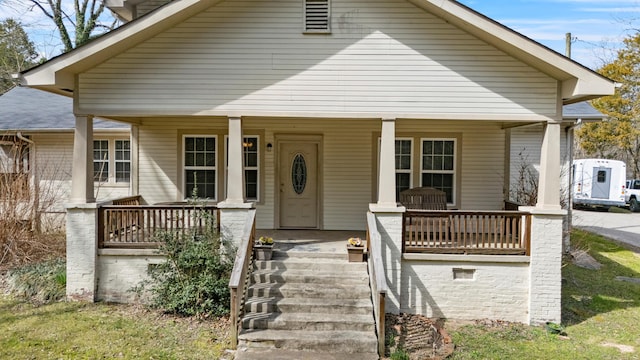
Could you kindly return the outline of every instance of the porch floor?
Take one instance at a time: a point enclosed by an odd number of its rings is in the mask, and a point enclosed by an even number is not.
[[[364,241],[366,237],[366,232],[359,230],[302,230],[298,229],[292,230],[284,230],[256,229],[256,239],[262,236],[272,237],[274,240],[274,250],[300,252],[347,254],[346,246],[347,240],[351,237],[360,237]]]

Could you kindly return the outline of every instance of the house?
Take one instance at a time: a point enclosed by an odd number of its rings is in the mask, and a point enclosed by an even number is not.
[[[127,300],[127,290],[143,276],[149,263],[157,260],[138,235],[123,239],[121,234],[148,227],[146,220],[151,208],[171,210],[195,192],[219,211],[221,231],[239,244],[237,264],[245,264],[253,229],[368,230],[371,235],[369,273],[375,273],[382,301],[376,301],[376,313],[404,311],[451,318],[490,318],[531,323],[560,320],[562,224],[566,212],[560,203],[563,106],[614,93],[614,82],[452,0],[287,0],[275,2],[247,0],[184,0],[170,2],[136,19],[135,9],[141,1],[115,0],[109,3],[129,12],[133,20],[110,33],[21,74],[22,85],[73,97],[76,118],[71,203],[67,208],[67,296],[87,300]],[[93,117],[118,120],[132,125],[132,192],[145,207],[124,210],[95,202],[92,171]],[[535,126],[540,135],[537,199],[535,206],[505,211],[511,170],[513,129],[524,125]],[[397,204],[401,190],[420,187],[433,187],[445,192],[448,210],[422,212]],[[141,216],[111,232],[111,217],[125,217],[132,211]]]
[[[25,189],[24,195],[8,191],[3,191],[2,201],[13,200],[27,201],[31,206],[14,208],[20,217],[37,216],[37,225],[47,228],[58,228],[64,226],[64,204],[67,203],[71,187],[71,173],[73,154],[73,134],[75,123],[75,117],[73,113],[73,99],[25,87],[16,87],[0,96],[0,173],[3,173],[1,189],[8,189],[17,180],[22,182],[17,188]],[[96,181],[94,186],[95,196],[100,200],[129,195],[129,179],[127,171],[116,172],[116,168],[124,170],[130,167],[128,156],[121,156],[129,147],[129,125],[112,121],[96,120],[94,127],[94,150],[97,157],[94,161]]]

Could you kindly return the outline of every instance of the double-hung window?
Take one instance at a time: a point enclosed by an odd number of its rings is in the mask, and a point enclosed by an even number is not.
[[[184,161],[184,196],[188,198],[194,195],[198,198],[205,199],[216,200],[216,186],[217,162],[216,158],[217,154],[217,136],[187,135],[183,137]]]
[[[245,184],[245,195],[247,200],[258,201],[259,197],[259,138],[256,136],[243,137],[243,160]]]
[[[94,181],[103,182],[107,182],[109,178],[109,140],[94,140],[93,145],[93,159],[94,177]]]
[[[131,161],[130,140],[104,140],[94,140],[93,145],[93,163],[94,181],[105,183],[129,183],[131,174]]]
[[[432,187],[445,192],[447,197],[447,203],[455,203],[455,187],[456,155],[455,151],[456,147],[456,139],[421,139],[422,152],[421,159],[421,186],[426,187]]]
[[[396,180],[396,198],[399,198],[399,193],[412,187],[412,151],[413,143],[412,139],[397,138],[395,141],[395,158]]]

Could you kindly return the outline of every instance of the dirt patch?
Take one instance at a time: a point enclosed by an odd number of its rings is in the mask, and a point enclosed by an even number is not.
[[[444,320],[438,319],[432,319],[422,315],[412,314],[386,314],[385,319],[385,337],[386,341],[385,352],[385,356],[389,357],[395,353],[403,353],[407,355],[409,359],[434,359],[432,360],[444,359],[453,353],[454,347],[450,336],[444,328]]]
[[[613,347],[619,349],[621,353],[633,353],[635,350],[633,346],[619,344],[604,342],[606,343],[602,343],[601,346],[606,347]]]

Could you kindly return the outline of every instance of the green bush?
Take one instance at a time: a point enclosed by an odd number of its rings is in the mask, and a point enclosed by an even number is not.
[[[230,301],[230,294],[228,286],[230,276],[233,266],[233,252],[222,240],[219,233],[214,230],[213,222],[206,219],[207,226],[203,229],[192,229],[184,231],[163,232],[156,236],[157,241],[161,243],[160,250],[167,257],[166,261],[149,268],[150,281],[143,284],[142,288],[148,288],[151,296],[151,305],[170,313],[188,316],[198,316],[202,317],[226,315],[229,311]]]
[[[59,258],[28,265],[11,270],[8,274],[9,284],[9,289],[12,294],[19,297],[25,298],[34,303],[43,304],[59,301],[65,298],[66,278],[66,263],[64,259]]]

